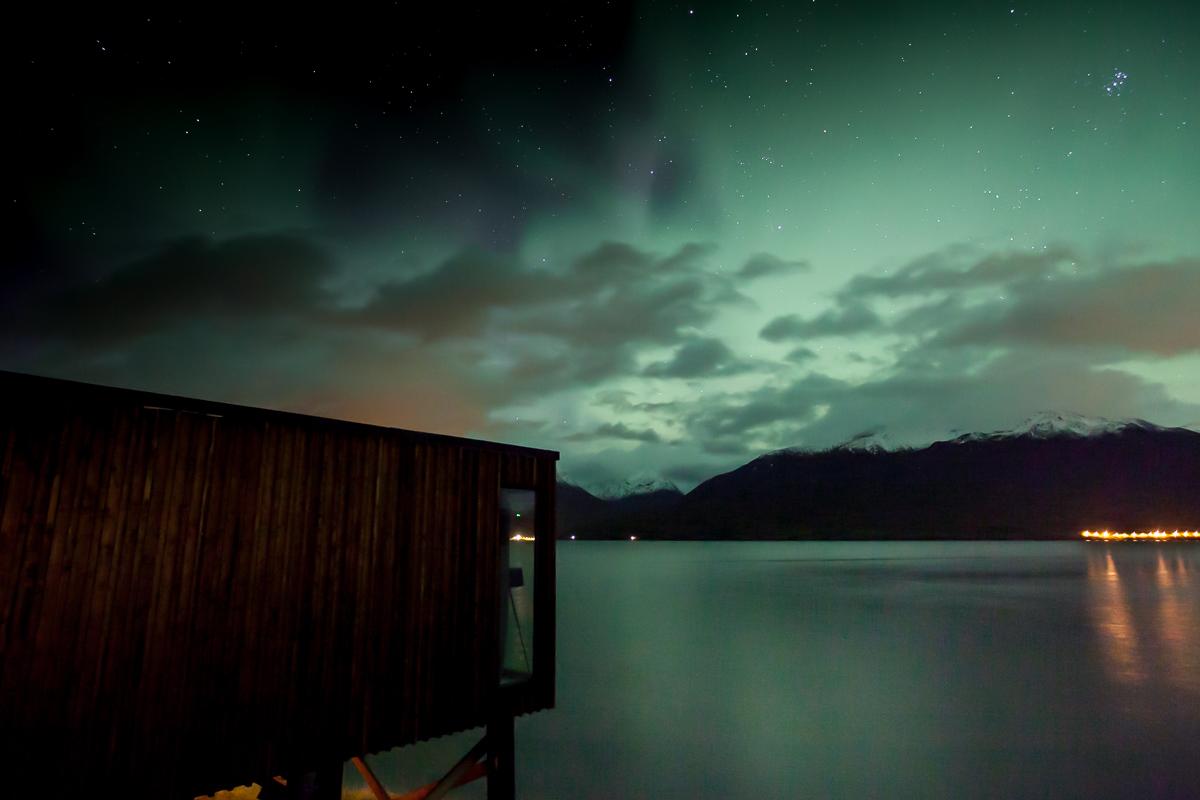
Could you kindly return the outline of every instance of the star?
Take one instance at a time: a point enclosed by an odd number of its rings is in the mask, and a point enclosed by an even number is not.
[[[1128,74],[1117,68],[1103,88],[1105,92],[1109,96],[1119,96],[1122,92],[1124,86],[1128,78]]]

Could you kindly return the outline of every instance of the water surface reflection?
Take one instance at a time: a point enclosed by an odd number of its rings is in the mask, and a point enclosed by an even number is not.
[[[1136,686],[1147,681],[1163,684],[1190,702],[1200,691],[1200,615],[1197,608],[1197,593],[1192,578],[1196,548],[1190,545],[1097,545],[1088,551],[1089,612],[1108,672],[1114,682]]]
[[[570,798],[989,798],[1200,798],[1200,630],[1200,542],[1095,544],[1080,542],[560,543],[558,567],[557,709],[517,721],[518,791],[527,800]],[[379,757],[378,768],[416,786],[422,764],[451,764],[474,740],[431,742],[445,753]]]

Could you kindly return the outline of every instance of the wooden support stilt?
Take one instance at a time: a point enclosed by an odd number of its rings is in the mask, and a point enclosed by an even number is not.
[[[425,796],[423,800],[437,800],[445,795],[459,784],[460,779],[486,755],[489,737],[485,736],[436,783]]]
[[[387,791],[364,758],[356,757],[350,759],[368,786],[375,800],[438,800],[455,788],[488,776],[487,762],[480,762],[488,753],[488,740],[486,736],[477,742],[440,780],[401,795],[392,794]]]
[[[476,780],[486,777],[487,773],[486,763],[480,762],[471,766],[450,786],[445,790],[448,791]],[[440,782],[432,783],[402,795],[391,795],[391,800],[428,800],[432,791]]]
[[[374,773],[366,762],[364,758],[354,757],[351,760],[353,764],[365,781],[376,800],[391,800],[390,796]]]
[[[515,770],[514,755],[515,748],[514,719],[510,711],[496,711],[488,724],[486,737],[488,758],[487,765],[487,800],[515,800]]]

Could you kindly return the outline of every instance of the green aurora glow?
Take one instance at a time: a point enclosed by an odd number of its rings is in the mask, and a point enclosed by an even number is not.
[[[956,429],[997,429],[1047,407],[1181,425],[1200,421],[1200,114],[1200,20],[1193,4],[817,3],[607,5],[520,15],[498,10],[472,23],[456,8],[418,24],[393,10],[278,26],[266,12],[231,29],[218,13],[189,19],[133,13],[60,23],[33,17],[10,57],[16,93],[9,151],[22,154],[7,213],[13,246],[1,276],[5,368],[562,449],[564,471],[585,482],[654,472],[686,486],[774,447],[830,445],[865,430],[884,429],[897,444],[925,442]]]

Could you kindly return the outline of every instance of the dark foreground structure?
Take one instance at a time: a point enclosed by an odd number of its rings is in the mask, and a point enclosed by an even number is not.
[[[513,716],[554,706],[554,502],[557,453],[0,372],[0,727],[5,795],[186,798],[257,781],[264,795],[338,797],[344,760],[457,731],[486,725],[488,734],[439,787],[486,774],[491,797],[513,795]]]

